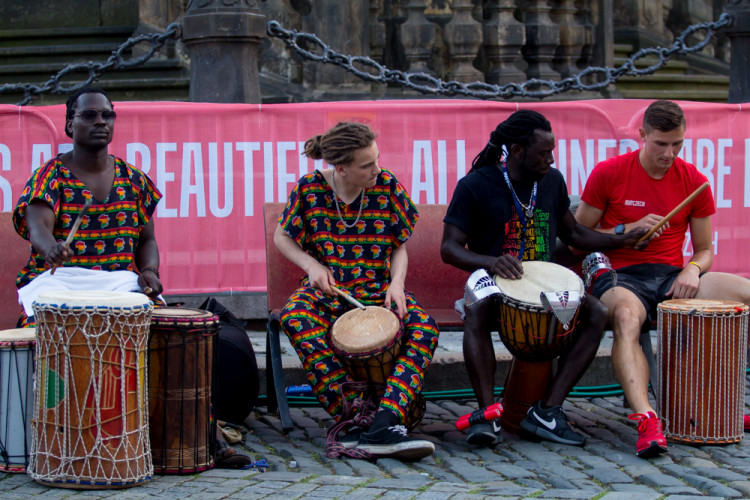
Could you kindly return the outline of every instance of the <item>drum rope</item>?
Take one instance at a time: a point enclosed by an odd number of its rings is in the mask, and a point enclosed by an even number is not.
[[[37,356],[39,372],[38,389],[35,393],[31,456],[29,474],[40,482],[119,485],[131,484],[148,479],[153,473],[144,388],[148,385],[144,361],[147,345],[151,306],[127,308],[105,307],[76,307],[67,309],[52,305],[36,304],[35,314],[38,318]],[[81,371],[83,361],[88,361],[88,370]]]
[[[371,391],[373,387],[370,382],[343,382],[339,387],[342,400],[342,414],[339,422],[328,431],[326,442],[326,457],[331,458],[339,458],[343,456],[375,462],[376,457],[368,452],[354,448],[350,449],[345,448],[337,439],[339,432],[346,432],[356,426],[366,431],[372,423],[378,408],[378,403],[372,396],[368,398],[356,397],[352,401],[347,400],[345,393],[354,391],[363,394]]]
[[[6,399],[1,403],[4,417],[0,425],[4,431],[0,437],[0,470],[8,472],[25,472],[27,466],[30,449],[29,414],[29,405],[33,400],[33,388],[32,384],[34,340],[18,340],[9,342],[0,342],[0,374],[2,381],[0,388],[0,394],[4,392]],[[20,419],[16,411],[20,412]]]
[[[659,366],[657,376],[659,391],[657,395],[657,410],[665,422],[665,434],[667,438],[692,444],[726,444],[739,441],[744,437],[742,422],[744,402],[744,378],[749,371],[745,366],[745,348],[747,341],[747,310],[737,309],[726,309],[712,310],[707,308],[686,310],[678,306],[660,305],[657,328],[661,335],[658,345]]]

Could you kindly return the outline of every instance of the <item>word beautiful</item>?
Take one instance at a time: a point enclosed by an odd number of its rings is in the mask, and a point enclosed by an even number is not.
[[[316,169],[326,168],[322,160],[313,161],[301,154],[304,144],[296,141],[245,141],[239,142],[158,142],[151,145],[133,141],[125,144],[125,160],[150,175],[165,196],[155,212],[158,218],[253,216],[260,213],[263,202],[285,202],[297,178]],[[464,176],[470,167],[466,157],[467,145],[465,140],[437,140],[412,140],[411,148],[382,146],[384,151],[406,151],[411,157],[402,157],[400,153],[382,154],[380,165],[391,170],[404,182],[415,203],[447,204],[458,180]],[[750,143],[750,139],[743,140],[744,156],[738,156],[733,138],[686,139],[679,156],[697,167],[709,180],[718,208],[750,207]],[[594,166],[606,158],[637,149],[640,144],[632,139],[576,139],[558,138],[555,151],[555,167],[561,171],[572,195],[580,194]],[[25,155],[0,142],[0,205],[3,211],[10,211],[30,170],[37,168],[53,155],[51,144],[33,144],[29,163],[22,167],[11,160]],[[59,144],[58,152],[68,151],[71,144]]]

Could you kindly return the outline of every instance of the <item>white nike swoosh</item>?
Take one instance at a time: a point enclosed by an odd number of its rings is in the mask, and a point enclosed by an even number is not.
[[[554,418],[553,417],[550,421],[544,419],[538,414],[534,411],[532,409],[532,411],[537,419],[546,427],[551,431],[555,429],[556,427],[556,422]]]
[[[496,420],[492,420],[492,424],[493,430],[495,434],[499,434],[502,430],[500,423]]]

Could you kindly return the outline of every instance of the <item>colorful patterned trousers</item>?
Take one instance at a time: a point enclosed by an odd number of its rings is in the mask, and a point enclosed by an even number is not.
[[[283,329],[301,360],[309,382],[317,398],[325,410],[338,421],[343,408],[340,384],[353,380],[328,344],[327,334],[336,319],[352,308],[345,300],[326,296],[317,288],[303,286],[294,292],[282,311],[281,318]],[[395,360],[391,374],[387,379],[385,392],[380,401],[380,408],[386,408],[396,413],[402,423],[409,405],[421,390],[424,378],[438,343],[439,332],[435,321],[427,315],[410,292],[406,292],[407,314],[403,321],[404,325],[401,354]],[[384,294],[379,301],[358,299],[366,305],[382,305]],[[344,393],[347,400],[351,400],[360,395],[356,392],[348,391]]]

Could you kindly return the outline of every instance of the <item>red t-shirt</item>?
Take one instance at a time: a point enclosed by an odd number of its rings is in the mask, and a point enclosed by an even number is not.
[[[605,229],[611,228],[620,223],[629,223],[637,221],[650,213],[665,216],[701,185],[707,181],[706,177],[698,171],[696,167],[677,157],[663,178],[655,179],[649,176],[638,160],[639,151],[634,151],[603,161],[596,166],[588,179],[581,198],[585,203],[603,211],[600,226]],[[682,267],[684,263],[682,249],[690,218],[701,218],[710,216],[716,211],[711,189],[706,189],[696,199],[670,219],[668,228],[658,237],[653,239],[645,250],[621,249],[606,252],[614,269],[640,263],[661,263]]]

